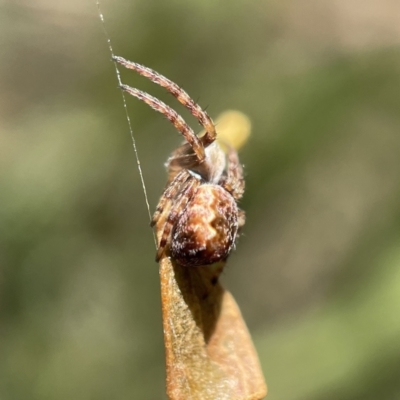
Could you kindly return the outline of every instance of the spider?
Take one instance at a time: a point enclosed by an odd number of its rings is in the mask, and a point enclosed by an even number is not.
[[[161,226],[161,233],[158,239],[158,247],[156,257],[157,263],[165,254],[184,267],[203,266],[226,260],[234,246],[238,231],[245,223],[245,213],[237,207],[237,203],[244,193],[243,171],[236,151],[229,145],[226,154],[216,141],[217,134],[215,126],[208,114],[179,86],[167,78],[149,68],[115,55],[113,60],[123,66],[134,71],[163,87],[175,97],[182,105],[186,107],[205,129],[205,134],[199,138],[178,113],[163,102],[149,94],[121,83],[121,89],[144,102],[167,118],[183,136],[186,142],[175,150],[167,161],[168,180],[151,222],[151,226]]]

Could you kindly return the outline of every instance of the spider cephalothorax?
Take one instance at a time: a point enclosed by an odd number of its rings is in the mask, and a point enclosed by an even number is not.
[[[226,155],[215,140],[217,135],[214,124],[208,114],[195,103],[183,89],[165,77],[148,68],[120,57],[114,57],[115,61],[127,68],[132,69],[168,90],[196,117],[205,130],[205,135],[198,137],[180,115],[160,100],[144,92],[126,85],[120,85],[123,90],[143,101],[167,117],[184,137],[187,142],[176,149],[167,161],[168,179],[167,186],[162,195],[151,223],[161,228],[156,259],[158,261],[164,253],[183,266],[200,266],[226,260],[234,245],[238,230],[244,223],[244,212],[238,208],[237,201],[242,197],[244,190],[243,172],[236,151],[230,147]]]

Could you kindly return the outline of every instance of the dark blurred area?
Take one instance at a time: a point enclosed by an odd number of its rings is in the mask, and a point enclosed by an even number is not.
[[[400,399],[400,2],[396,0],[286,0],[282,1],[102,0],[101,5],[115,53],[158,70],[186,89],[214,117],[228,108],[245,112],[253,122],[252,136],[241,154],[247,177],[247,191],[241,205],[247,212],[247,225],[222,279],[236,298],[253,335],[269,388],[268,400]],[[94,1],[4,0],[0,1],[0,199],[0,399],[83,399],[164,399],[164,360],[158,272],[151,229],[116,75]],[[130,97],[128,107],[152,211],[164,187],[166,176],[163,165],[169,154],[182,140],[165,118]],[[160,88],[131,71],[122,71],[123,82],[147,91],[174,106],[194,128],[198,125],[191,115]]]

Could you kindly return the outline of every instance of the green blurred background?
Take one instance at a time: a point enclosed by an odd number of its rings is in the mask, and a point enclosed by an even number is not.
[[[214,117],[226,109],[240,109],[253,120],[253,135],[241,153],[247,177],[247,192],[241,204],[247,213],[247,225],[222,279],[237,299],[254,338],[269,388],[269,400],[400,399],[400,2],[396,0],[201,0],[102,0],[102,8],[115,53],[154,68],[182,85]],[[121,98],[106,41],[94,1],[70,0],[1,0],[0,5],[0,202],[0,399],[5,400],[164,399],[164,361],[158,272],[152,235]],[[182,139],[164,118],[131,97],[127,103],[153,211],[166,179],[163,162]],[[197,123],[169,94],[132,72],[123,71],[123,81],[150,92],[177,108],[194,128]]]

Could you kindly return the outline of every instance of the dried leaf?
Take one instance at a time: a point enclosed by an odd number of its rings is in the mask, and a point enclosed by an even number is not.
[[[224,265],[204,267],[185,268],[174,263],[167,257],[160,259],[160,268],[164,337],[166,353],[167,392],[170,400],[258,400],[265,397],[267,389],[256,353],[250,336],[237,304],[230,293],[223,289],[217,279]]]

